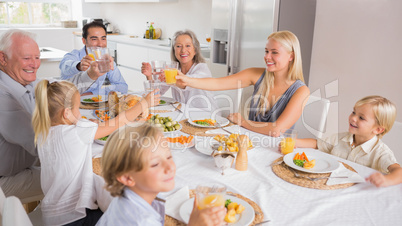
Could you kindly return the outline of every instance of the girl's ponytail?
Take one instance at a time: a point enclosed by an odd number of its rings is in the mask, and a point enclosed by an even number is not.
[[[41,133],[43,136],[42,142],[46,140],[49,130],[51,126],[51,119],[49,115],[48,94],[49,81],[47,80],[41,80],[37,85],[35,89],[35,100],[36,98],[35,109],[33,114],[32,121],[33,129],[35,133],[35,139],[34,139],[36,146],[38,142],[38,137]]]

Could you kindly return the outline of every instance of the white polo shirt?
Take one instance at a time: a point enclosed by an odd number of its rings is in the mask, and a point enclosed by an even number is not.
[[[364,143],[356,147],[352,147],[353,139],[353,134],[347,133],[343,133],[335,134],[329,137],[322,139],[317,139],[317,145],[319,150],[357,163],[377,170],[383,173],[388,173],[388,167],[393,164],[398,163],[393,153],[387,145],[386,145],[376,136]]]

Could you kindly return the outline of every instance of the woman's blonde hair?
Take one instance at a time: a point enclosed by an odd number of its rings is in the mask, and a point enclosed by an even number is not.
[[[112,133],[109,137],[103,151],[101,164],[102,166],[102,175],[105,181],[105,188],[110,192],[112,196],[121,196],[125,185],[119,182],[116,178],[126,173],[131,171],[138,172],[146,168],[148,163],[144,152],[152,148],[156,148],[157,142],[161,142],[161,140],[157,140],[159,134],[162,137],[160,129],[148,123],[133,123],[135,124],[130,124]]]
[[[370,104],[372,107],[375,116],[376,122],[378,125],[384,128],[384,130],[381,134],[377,134],[380,138],[390,131],[394,123],[396,117],[396,113],[397,113],[396,107],[392,102],[385,98],[380,96],[368,96],[363,98],[356,102],[355,107],[357,107],[361,106],[365,104]]]
[[[289,62],[288,75],[288,79],[293,81],[296,80],[300,80],[304,82],[303,72],[302,67],[302,63],[300,46],[298,38],[290,31],[279,31],[273,33],[269,35],[267,40],[271,39],[281,44],[289,53],[293,53],[293,61]],[[270,91],[274,84],[274,73],[266,71],[266,73],[257,92],[256,96],[259,100],[258,109],[257,114],[265,114],[270,108],[269,100],[268,99],[268,95]]]
[[[62,122],[63,110],[67,108],[72,108],[74,104],[72,100],[74,94],[79,94],[77,89],[75,85],[67,81],[55,82],[51,83],[47,80],[42,80],[36,85],[35,92],[35,108],[32,119],[32,123],[35,134],[35,144],[37,144],[39,135],[43,135],[42,143],[46,140],[52,123],[58,123]]]

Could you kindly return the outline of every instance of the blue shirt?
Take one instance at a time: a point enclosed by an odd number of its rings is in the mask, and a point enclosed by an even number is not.
[[[107,210],[103,215],[96,225],[98,226],[119,225],[143,226],[145,225],[156,226],[158,225],[163,226],[164,224],[165,209],[164,204],[158,201],[154,200],[150,206],[144,199],[128,188],[126,187],[121,197],[117,197],[113,199]]]
[[[98,94],[105,95],[112,91],[118,91],[122,93],[127,93],[128,89],[128,86],[121,74],[114,61],[114,70],[112,70],[99,77],[84,93],[91,92],[96,95]],[[85,48],[85,46],[80,50],[75,50],[65,55],[60,63],[59,67],[61,71],[61,78],[65,80],[70,80],[73,76],[83,72],[77,69],[77,64],[80,63],[81,59],[87,55]],[[104,82],[106,77],[110,80],[111,85],[104,88],[102,86]]]

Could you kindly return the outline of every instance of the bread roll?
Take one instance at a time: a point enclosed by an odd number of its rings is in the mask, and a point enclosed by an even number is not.
[[[117,116],[119,112],[118,113],[119,107],[119,99],[117,93],[115,91],[111,91],[110,93],[109,91],[108,98],[109,112],[110,118],[113,118]]]

